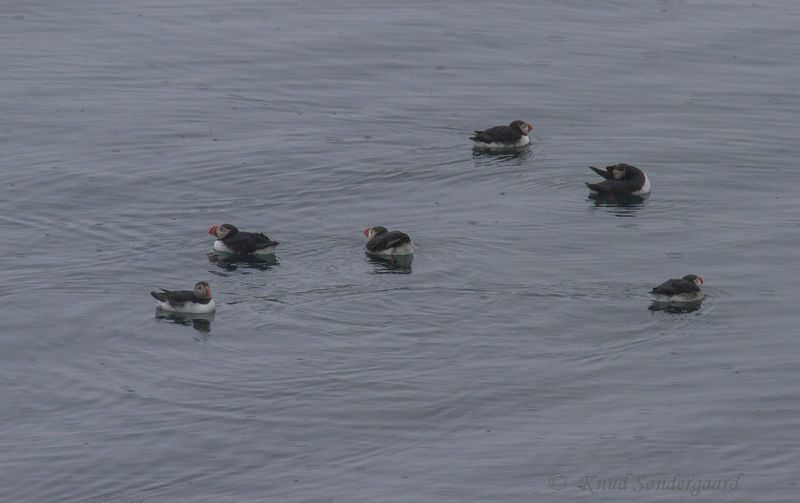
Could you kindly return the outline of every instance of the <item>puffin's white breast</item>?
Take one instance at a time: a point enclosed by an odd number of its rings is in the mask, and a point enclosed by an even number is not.
[[[701,290],[696,292],[691,292],[683,293],[675,295],[653,294],[653,300],[657,302],[670,303],[693,302],[703,299],[703,294]]]
[[[506,144],[507,143],[493,142],[486,143],[484,142],[474,142],[474,147],[482,149],[497,149],[514,148],[524,146],[530,144],[530,139],[528,135],[523,135],[516,143]]]
[[[233,251],[228,247],[220,240],[218,240],[218,239],[214,241],[213,246],[214,250],[219,251],[231,253],[233,253]]]
[[[235,252],[226,245],[220,240],[215,240],[213,244],[214,250],[222,252],[230,253],[234,254]],[[269,255],[275,253],[276,245],[275,245],[257,250],[252,255]]]
[[[275,252],[276,246],[273,245],[268,247],[257,250],[252,254],[256,255],[265,255],[274,254]]]
[[[632,195],[642,195],[647,194],[651,192],[651,185],[649,179],[646,174],[642,173],[644,174],[644,182],[641,188],[638,190],[632,193]]]
[[[197,303],[189,301],[173,306],[166,302],[160,301],[157,303],[157,307],[165,311],[198,314],[209,313],[215,311],[215,301],[212,299],[206,304]]]
[[[377,251],[372,251],[368,252],[378,255],[391,256],[405,255],[409,255],[414,253],[414,246],[413,242],[408,242],[396,247],[386,248],[388,249]]]

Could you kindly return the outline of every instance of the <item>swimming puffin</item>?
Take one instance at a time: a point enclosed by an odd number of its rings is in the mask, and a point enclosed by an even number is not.
[[[366,249],[369,253],[388,256],[407,255],[413,254],[414,250],[414,245],[409,236],[403,232],[395,231],[388,231],[384,226],[375,226],[366,228],[363,233],[367,238]]]
[[[520,147],[530,143],[530,139],[527,134],[532,130],[531,124],[521,120],[515,120],[507,126],[496,126],[482,131],[476,130],[474,136],[469,138],[475,142],[474,148],[489,149]]]
[[[650,181],[644,172],[638,168],[624,163],[608,166],[605,171],[594,167],[589,167],[606,180],[599,183],[591,183],[585,182],[588,188],[595,193],[606,195],[617,195],[622,196],[626,195],[639,196],[645,195],[650,193],[651,189]]]
[[[702,277],[693,274],[687,275],[680,279],[670,279],[652,289],[650,294],[653,294],[654,300],[660,302],[693,302],[703,299],[703,294],[699,286],[703,284]]]
[[[151,294],[158,302],[157,307],[166,311],[190,313],[209,313],[215,311],[215,302],[212,298],[210,288],[207,282],[202,281],[197,283],[192,291],[172,291],[161,288],[161,292],[152,291]]]
[[[267,236],[261,233],[256,233],[239,231],[233,224],[225,224],[212,226],[208,232],[213,236],[217,238],[213,246],[215,250],[225,252],[241,255],[258,254],[260,255],[273,254],[278,243],[270,240]]]

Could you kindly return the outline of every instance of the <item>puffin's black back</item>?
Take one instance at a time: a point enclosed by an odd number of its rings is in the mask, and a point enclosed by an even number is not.
[[[193,291],[172,291],[161,289],[162,292],[151,291],[151,295],[156,299],[163,302],[167,302],[171,304],[176,304],[188,302],[208,303],[210,299],[200,299],[195,296]]]
[[[513,128],[509,126],[496,126],[486,130],[480,131],[476,130],[474,136],[470,137],[471,140],[479,142],[490,143],[496,142],[505,143],[511,143],[519,141],[522,136],[522,131],[515,127]]]
[[[685,276],[684,278],[678,279],[670,279],[658,286],[652,289],[651,293],[666,295],[677,295],[683,293],[697,292],[701,289],[696,285],[692,279],[686,279],[690,276]]]
[[[267,236],[262,233],[256,233],[241,231],[236,232],[228,235],[221,241],[229,248],[238,254],[250,254],[262,249],[277,245],[280,243],[270,240]]]
[[[402,244],[410,242],[410,237],[404,233],[399,231],[385,231],[387,232],[382,232],[375,235],[366,243],[366,250],[375,252],[384,250],[402,245]]]

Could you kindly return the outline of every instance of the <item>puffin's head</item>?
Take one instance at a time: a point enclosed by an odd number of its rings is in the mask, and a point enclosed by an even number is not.
[[[521,120],[517,120],[510,123],[508,127],[519,129],[523,135],[527,135],[532,129],[532,125]]]
[[[211,292],[208,283],[202,281],[197,283],[194,287],[193,292],[194,297],[199,299],[206,300],[211,300]]]
[[[623,164],[616,164],[612,169],[612,173],[615,179],[619,180],[624,178],[627,174],[627,165]]]
[[[369,227],[365,229],[363,233],[367,238],[369,240],[377,234],[387,232],[386,228],[382,226],[376,226],[372,227]]]
[[[684,280],[693,282],[696,286],[700,287],[703,283],[703,278],[697,275],[687,275],[682,278],[682,280]]]
[[[238,229],[231,224],[225,224],[212,226],[209,230],[209,234],[213,236],[218,239],[223,239],[229,235],[233,233],[233,234],[238,233]]]
[[[638,173],[641,173],[641,170],[631,165],[624,163],[620,163],[612,166],[612,172],[615,179],[632,179],[636,177]]]

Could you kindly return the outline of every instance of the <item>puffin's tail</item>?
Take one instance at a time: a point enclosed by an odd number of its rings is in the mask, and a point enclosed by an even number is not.
[[[596,173],[605,179],[610,179],[613,175],[606,170],[602,170],[594,167],[593,166],[589,166],[589,168],[593,170]]]
[[[470,136],[470,140],[477,142],[484,142],[487,140],[482,139],[481,136],[484,132],[480,130],[475,130],[474,132],[474,136]]]
[[[157,300],[164,302],[167,300],[166,290],[161,289],[164,290],[161,292],[151,291],[151,295]]]

